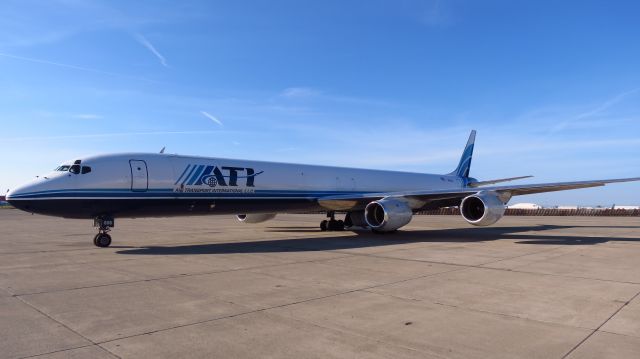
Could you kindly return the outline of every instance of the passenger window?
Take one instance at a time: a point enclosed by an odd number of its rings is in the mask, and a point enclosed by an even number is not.
[[[76,174],[79,174],[80,172],[80,165],[72,165],[69,170],[69,172]]]
[[[87,166],[82,166],[82,168],[81,173],[84,174],[91,172],[91,167]]]

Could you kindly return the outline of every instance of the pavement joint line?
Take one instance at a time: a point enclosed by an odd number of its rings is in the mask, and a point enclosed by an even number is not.
[[[10,297],[15,297],[16,295],[15,293],[8,288],[2,287],[3,290],[8,293]]]
[[[24,359],[42,357],[40,356],[48,355],[70,351],[84,348],[93,347],[98,347],[98,345],[94,344],[87,344],[89,345],[85,345],[74,347],[63,349],[32,355],[20,357],[16,358],[19,359]]]
[[[363,291],[374,294],[381,295],[403,300],[410,301],[429,303],[442,306],[470,312],[487,314],[500,316],[504,317],[529,321],[542,324],[551,325],[569,328],[573,329],[594,330],[593,328],[584,327],[580,326],[575,326],[556,322],[546,321],[530,318],[509,314],[491,311],[472,308],[450,304],[418,298],[407,298],[391,294],[375,292],[367,290],[363,290]]]
[[[562,356],[562,359],[566,358],[570,355],[589,339],[597,332],[607,323],[618,314],[621,310],[627,306],[640,295],[640,290],[630,299],[624,303],[610,316],[594,330],[590,333],[582,340],[578,343],[568,352]]]
[[[560,277],[579,278],[587,280],[598,280],[606,282],[620,283],[635,284],[640,284],[633,282],[622,282],[611,280],[592,278],[571,276],[554,274],[544,273],[528,272],[526,271],[509,269],[484,267],[487,264],[473,265],[463,265],[459,264],[442,262],[441,264],[444,264],[453,266],[460,267],[458,270],[462,271],[463,270],[467,270],[473,268],[500,270],[522,273],[525,273],[539,275],[548,275]],[[579,343],[573,350],[577,349],[580,345],[590,339],[590,337],[598,331],[603,332],[609,333],[609,332],[601,330],[601,329],[605,324],[616,316],[623,308],[631,303],[636,299],[639,293],[637,293],[632,299],[626,302],[620,302],[621,307],[610,317],[588,336]],[[381,256],[380,255],[376,256],[376,254],[382,254],[387,252],[382,251],[378,251],[368,256],[382,258],[387,258],[392,260],[396,260],[400,261],[404,260],[408,260],[410,259],[397,258]],[[606,243],[598,243],[598,247],[613,248],[617,248],[614,243],[609,244],[611,245],[606,245]],[[271,265],[267,265],[267,267],[272,266],[281,266],[291,264],[299,263],[303,263],[306,261],[299,261],[301,262],[280,263]],[[187,261],[187,258],[181,258],[182,256],[170,256],[166,255],[162,256],[156,255],[152,258],[170,258],[168,257],[180,258]],[[488,262],[491,263],[500,262],[506,260],[523,256],[532,255],[530,254],[521,255],[509,258],[505,258],[492,262]],[[356,253],[335,251],[336,252],[341,253],[352,256],[359,255],[364,255]],[[324,259],[311,260],[314,261],[320,262],[329,261],[337,258],[330,258]],[[354,291],[362,290],[363,292],[376,293],[369,290],[363,289],[358,289]],[[144,281],[162,280],[164,278],[159,278],[157,279],[145,279]],[[304,248],[301,250],[310,252],[315,251],[312,249]],[[335,252],[328,250],[317,250],[317,252]],[[240,271],[246,269],[252,269],[252,267],[247,267],[249,268],[244,268],[236,269]],[[591,247],[596,247],[594,246],[588,246],[590,247],[582,246],[577,246],[585,249]],[[74,250],[70,253],[82,253],[78,250]],[[428,248],[425,241],[425,245],[420,247],[415,248]],[[445,274],[447,272],[442,272],[440,273],[434,273],[433,275]],[[174,277],[178,278],[187,276],[185,275],[179,275]],[[386,285],[390,285],[393,283],[385,283],[380,285],[382,286]],[[429,263],[428,261],[424,261],[416,260],[416,261],[425,263]],[[297,303],[292,303],[288,304],[284,304],[285,307],[289,305],[295,304]],[[327,297],[330,297],[336,295],[341,295],[341,293],[338,293]],[[625,335],[623,334],[615,333],[611,333],[615,335]],[[341,240],[337,237],[335,237],[336,242]],[[549,259],[543,259],[541,260],[535,262],[538,262],[547,260]],[[262,310],[268,310],[271,308],[262,308]],[[566,356],[571,355],[571,351],[565,355]],[[179,243],[173,245],[183,245],[185,244]],[[636,246],[639,245],[636,243],[630,243]],[[134,258],[132,259],[125,259],[128,260],[134,260],[138,258]],[[460,307],[461,310],[465,310],[465,308]],[[515,317],[521,319],[529,319],[525,318]],[[318,236],[319,237],[311,237],[314,238],[323,238]],[[416,278],[411,278],[407,280],[412,280]],[[569,347],[572,343],[567,343]],[[173,277],[167,277],[166,279],[172,278]],[[343,238],[351,238],[346,236]],[[376,246],[375,242],[372,246]],[[109,261],[113,263],[117,261]],[[200,275],[196,273],[192,275]],[[313,298],[309,300],[317,300]],[[443,305],[445,304],[439,303],[435,303]],[[123,339],[121,338],[115,339],[116,340]],[[632,336],[628,337],[637,338]],[[200,241],[198,244],[202,244]],[[65,350],[71,350],[70,348]],[[60,252],[58,251],[52,251],[55,252]],[[234,270],[228,270],[231,271],[236,271]],[[564,245],[560,247],[565,247]],[[109,252],[111,254],[115,253]],[[348,258],[347,256],[343,258]],[[467,267],[463,269],[462,267]],[[379,292],[375,294],[380,294]],[[491,314],[496,314],[495,312]],[[283,312],[286,313],[286,310]],[[410,249],[405,250],[411,250]]]
[[[215,271],[176,275],[154,278],[135,279],[135,280],[79,287],[61,289],[37,292],[31,292],[16,294],[7,289],[11,296],[15,297],[36,295],[77,290],[135,283],[157,281],[169,279],[188,277],[247,270],[252,270],[287,265],[327,261],[338,258],[330,258],[328,259],[320,259],[267,265]],[[318,250],[317,252],[337,253],[355,256],[362,256],[376,258],[397,260],[446,265],[470,268],[475,268],[502,271],[548,276],[559,277],[582,279],[616,283],[640,285],[640,283],[623,281],[619,281],[595,278],[545,273],[533,272],[511,269],[483,267],[494,262],[481,263],[477,265],[459,264],[447,262],[433,261],[404,258],[398,258],[375,254],[348,252],[341,250]],[[308,250],[303,248],[283,246],[277,246],[280,248],[299,250]],[[527,255],[520,255],[500,260],[507,260]],[[93,265],[88,262],[83,264]],[[553,249],[548,249],[544,251],[550,251]],[[535,254],[539,252],[529,254]],[[126,274],[132,274],[127,272]]]
[[[505,270],[505,269],[485,267],[480,267],[482,268],[492,270],[502,270],[509,271],[517,273],[521,273],[539,275],[556,277],[560,277],[576,279],[590,280],[610,283],[625,284],[636,285],[640,285],[640,282],[622,281],[598,278],[577,276],[572,275],[560,274],[549,273],[535,272],[521,270],[509,269]]]
[[[81,248],[79,249],[70,249],[48,250],[29,251],[19,252],[4,252],[0,253],[0,256],[7,255],[27,254],[44,253],[52,253],[69,252],[90,251],[99,251],[99,249],[95,248]]]
[[[572,252],[568,253],[559,253],[556,255],[552,257],[544,258],[536,260],[534,260],[528,263],[520,265],[517,265],[509,269],[512,270],[517,270],[517,268],[522,268],[530,265],[539,263],[552,259],[556,259],[562,257],[566,255],[574,254],[576,252]],[[563,247],[561,247],[557,249],[563,249]],[[492,264],[494,263],[490,263],[488,264]],[[489,268],[491,267],[486,267]]]
[[[58,324],[78,336],[92,344],[98,347],[117,358],[121,357],[111,352],[107,349],[102,347],[97,343],[68,326],[62,322],[54,318],[38,308],[22,298],[18,297],[14,297],[23,303],[36,311],[50,320]]]
[[[295,305],[339,296],[349,294],[368,289],[372,289],[381,286],[395,284],[408,281],[436,275],[442,273],[433,273],[426,275],[420,276],[366,287],[362,288],[358,288],[328,295],[312,298],[297,301],[274,306],[256,309],[245,312],[232,314],[230,315],[207,319],[190,323],[181,324],[167,328],[163,328],[145,332],[102,341],[95,344],[103,344],[107,343],[131,338],[146,335],[192,326],[226,319],[233,318],[266,311]],[[462,268],[457,268],[447,272],[463,270]]]
[[[557,247],[549,248],[539,251],[536,252],[519,255],[513,257],[507,258],[503,258],[498,260],[480,264],[480,266],[483,266],[497,263],[508,260],[525,257],[527,256],[541,254],[541,253],[552,252],[563,248],[565,247],[558,246]]]
[[[599,330],[599,332],[604,333],[621,336],[628,337],[626,338],[640,339],[640,336],[632,335],[628,334],[620,333],[609,331],[603,330]]]
[[[281,314],[270,312],[268,312],[265,314],[293,320],[302,323],[310,325],[326,330],[338,333],[346,334],[356,336],[360,338],[372,341],[386,345],[395,347],[423,354],[427,354],[431,357],[436,356],[444,359],[448,357],[446,357],[441,355],[437,353],[427,352],[423,350],[402,345],[395,343],[389,342],[383,339],[368,336],[355,332],[338,328],[327,326],[325,326],[315,322],[306,320],[292,316],[286,316]]]
[[[465,266],[471,268],[475,268],[522,273],[540,275],[561,277],[592,280],[625,284],[633,284],[640,285],[640,282],[619,281],[613,280],[567,275],[548,273],[532,272],[523,270],[519,270],[507,268],[501,268],[485,267],[486,265],[496,263],[505,260],[507,260],[516,258],[527,255],[516,256],[495,261],[496,262],[488,262],[475,265],[458,264],[445,262],[431,261],[411,259],[406,259],[382,256],[374,254],[356,254],[361,255],[382,258],[387,258],[421,262],[439,264],[462,266]],[[531,255],[541,253],[547,250],[528,254]],[[561,248],[561,247],[557,248],[554,248],[548,251]],[[544,259],[540,261],[547,260]]]
[[[473,268],[501,271],[547,276],[571,278],[576,279],[581,279],[598,281],[614,283],[625,284],[640,285],[640,282],[620,281],[599,278],[585,277],[569,275],[549,273],[534,272],[528,271],[505,268],[500,268],[484,267],[487,263],[475,265],[465,264],[461,264],[446,262],[424,260],[412,259],[399,258],[383,256],[375,254],[351,253],[351,254],[359,256],[364,256],[376,258],[392,259],[408,261],[446,265]]]
[[[54,263],[39,264],[26,266],[4,267],[0,267],[0,272],[10,270],[32,269],[55,266],[56,267],[62,266],[83,265],[95,265],[126,262],[140,260],[140,258],[117,258],[119,259],[102,260],[94,261],[88,260],[84,260],[76,262]],[[161,256],[164,258],[171,258],[171,256]],[[153,258],[161,258],[159,256]],[[90,259],[95,259],[94,257]]]
[[[301,263],[314,262],[318,262],[332,260],[341,258],[345,258],[349,256],[348,254],[341,254],[343,255],[330,258],[318,259],[314,259],[306,261],[301,261],[285,262],[273,265],[283,265]],[[265,252],[263,253],[237,253],[240,254],[253,254],[270,258],[268,254],[276,252]],[[192,263],[188,259],[181,256],[177,257],[179,258],[174,258],[183,262]],[[326,251],[318,251],[316,252],[331,253]],[[246,269],[251,269],[255,267],[247,267]],[[210,265],[206,263],[202,263],[205,265]],[[174,256],[166,256],[171,258]],[[279,252],[282,253],[284,252]],[[339,254],[341,253],[336,253]]]
[[[228,269],[213,271],[191,273],[189,274],[182,274],[152,278],[144,278],[128,281],[124,281],[102,284],[78,287],[36,292],[31,292],[16,294],[8,291],[11,296],[16,297],[39,295],[43,294],[63,292],[70,291],[87,289],[129,284],[145,282],[151,282],[172,279],[190,277],[201,276],[213,274],[241,271],[249,271],[257,269],[267,268],[288,265],[309,263],[325,261],[345,257],[335,257],[337,258],[318,259],[285,263],[270,264],[266,265],[233,269]]]
[[[409,261],[413,261],[425,263],[444,264],[458,266],[466,266],[443,262],[433,262],[409,259],[396,258],[363,254],[357,253],[345,252],[337,250],[318,250],[314,252],[336,253],[344,255],[344,257],[340,257],[289,262],[290,263],[280,263],[260,266],[223,270],[192,273],[190,274],[183,274],[154,278],[144,278],[127,281],[116,282],[112,283],[78,287],[38,292],[31,292],[16,294],[8,291],[11,295],[15,297],[36,295],[85,289],[127,284],[143,282],[147,282],[187,277],[213,274],[247,270],[251,270],[281,266],[286,265],[310,263],[327,261],[350,256],[368,256],[378,258]],[[283,246],[273,245],[278,248],[289,249],[297,251],[308,251],[308,249],[288,246]],[[79,264],[92,266],[95,268],[96,263],[88,262],[78,263]],[[123,261],[135,260],[138,258],[123,259]],[[174,258],[173,256],[164,255],[161,257]],[[121,273],[132,275],[128,272],[118,271]],[[120,262],[120,260],[116,260],[108,262]],[[58,266],[54,264],[50,266]],[[99,262],[102,263],[109,263],[107,262]],[[175,258],[183,260],[182,258]]]

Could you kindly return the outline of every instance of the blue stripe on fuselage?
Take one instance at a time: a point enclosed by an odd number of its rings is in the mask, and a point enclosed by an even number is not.
[[[199,165],[197,168],[197,169],[193,175],[185,185],[192,185],[196,180],[200,178],[200,175],[205,167],[205,165]]]
[[[187,175],[182,182],[181,185],[184,185],[187,179],[191,178],[190,177],[197,167],[196,165],[193,165],[191,169]]]
[[[176,185],[180,182],[183,177],[187,172],[190,169],[191,165],[189,164],[185,169],[177,180],[174,184],[175,185]]]
[[[133,192],[125,190],[111,189],[105,190],[53,190],[21,194],[11,197],[16,200],[23,199],[64,198],[138,198],[142,197],[149,198],[192,198],[196,197],[215,198],[252,198],[256,197],[267,198],[277,197],[294,198],[319,198],[328,196],[352,194],[352,195],[369,193],[367,192],[341,191],[302,191],[280,190],[258,190],[252,193],[236,192],[175,192],[170,189],[165,189],[161,190],[157,189],[146,192]]]

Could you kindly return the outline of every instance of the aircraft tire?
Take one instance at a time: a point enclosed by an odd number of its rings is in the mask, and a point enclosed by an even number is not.
[[[327,231],[328,229],[328,222],[327,220],[323,220],[322,222],[321,220],[320,227],[321,231]]]
[[[112,240],[110,235],[105,233],[98,233],[94,238],[94,244],[98,247],[105,248],[110,246]]]

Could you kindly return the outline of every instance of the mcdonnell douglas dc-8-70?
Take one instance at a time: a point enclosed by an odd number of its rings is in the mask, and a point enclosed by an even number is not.
[[[111,243],[110,231],[116,218],[164,217],[198,215],[235,214],[240,222],[257,223],[272,219],[279,213],[326,212],[328,220],[321,221],[320,229],[330,231],[356,227],[364,227],[378,233],[395,231],[409,223],[415,211],[458,206],[463,219],[475,226],[487,226],[495,223],[504,215],[506,203],[514,196],[601,186],[608,183],[638,181],[640,177],[636,178],[499,186],[494,184],[530,177],[528,176],[479,181],[469,176],[476,131],[472,131],[457,168],[449,174],[429,174],[240,160],[187,156],[159,153],[152,154],[134,153],[103,155],[76,159],[58,166],[53,172],[9,192],[5,198],[12,205],[27,212],[71,218],[93,219],[98,231],[94,238],[94,245],[107,248]],[[346,213],[344,220],[335,220],[336,212]]]

